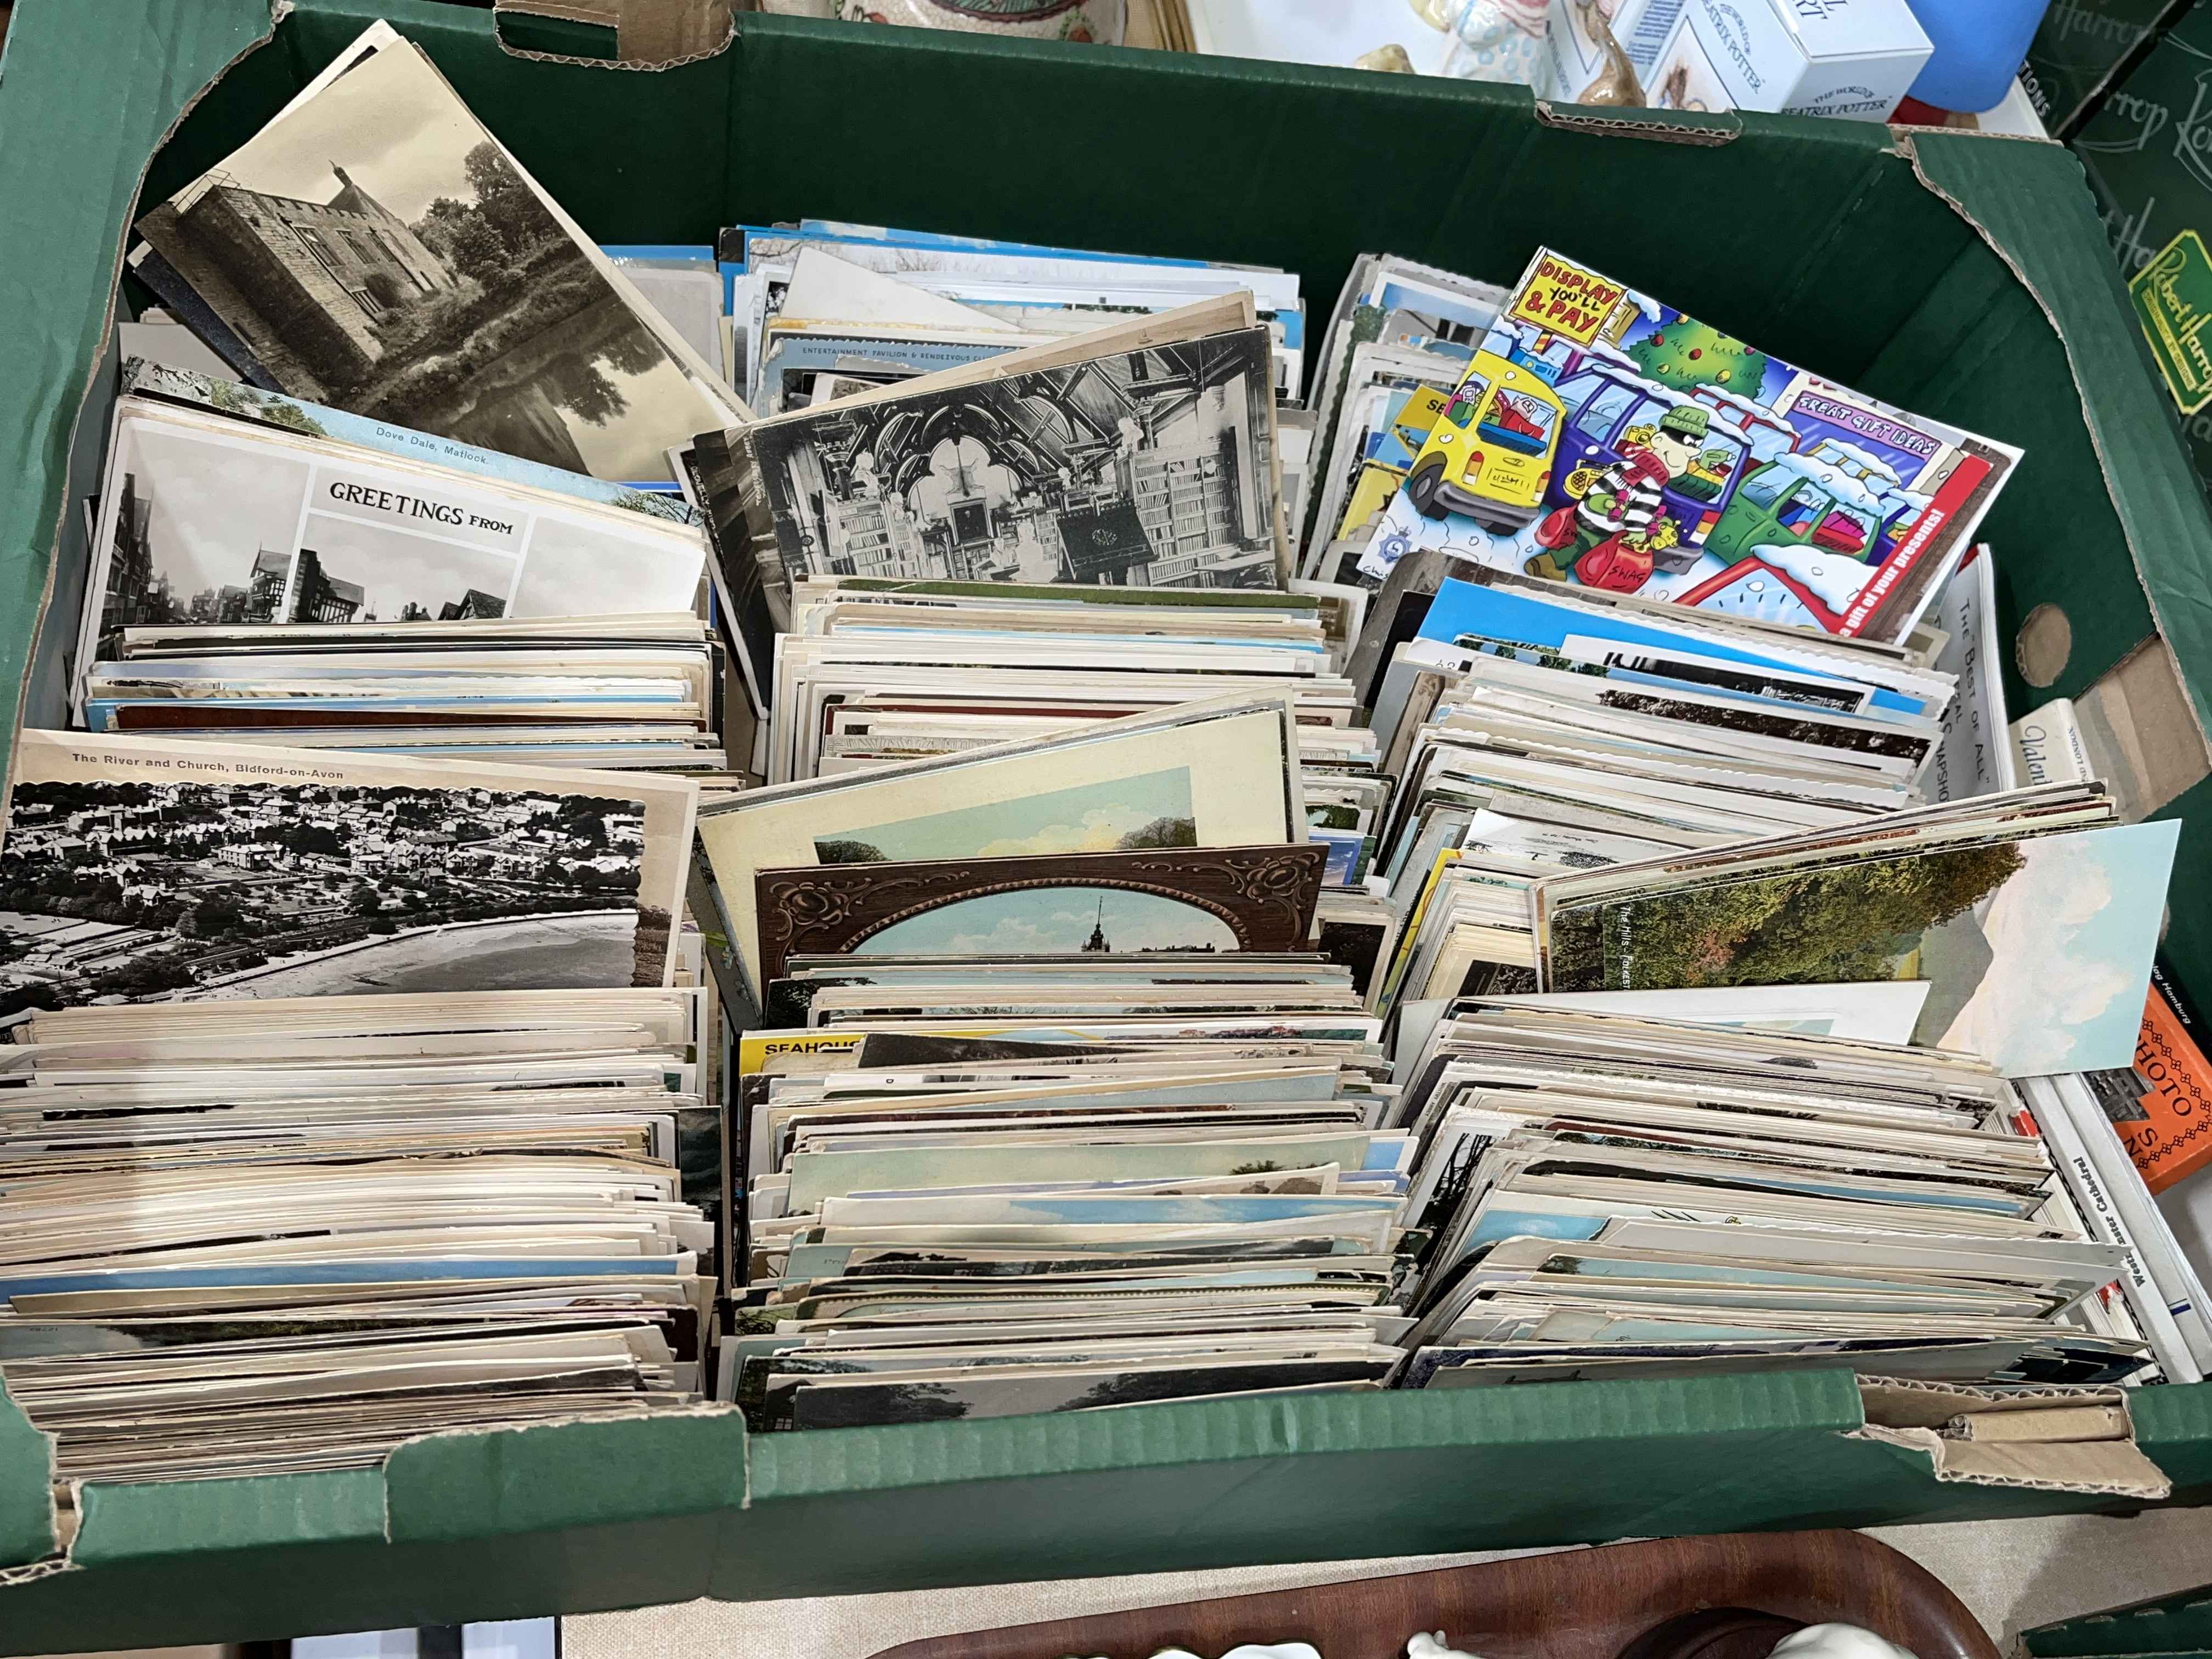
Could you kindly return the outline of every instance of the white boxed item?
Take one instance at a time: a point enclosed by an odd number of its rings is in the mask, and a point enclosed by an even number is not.
[[[1648,101],[1654,106],[1692,111],[1738,109],[1879,121],[1887,118],[1917,77],[1933,50],[1905,0],[1687,0],[1650,70],[1638,66]]]

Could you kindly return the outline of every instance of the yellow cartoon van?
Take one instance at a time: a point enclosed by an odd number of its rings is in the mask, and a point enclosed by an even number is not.
[[[1437,520],[1454,513],[1467,515],[1493,532],[1510,533],[1534,520],[1540,507],[1559,441],[1563,409],[1551,386],[1531,369],[1478,350],[1416,458],[1406,486],[1413,507],[1425,516]]]
[[[1413,387],[1392,420],[1386,440],[1362,465],[1332,537],[1347,536],[1381,511],[1404,484],[1410,461],[1419,454],[1453,395],[1449,391],[1425,385]]]

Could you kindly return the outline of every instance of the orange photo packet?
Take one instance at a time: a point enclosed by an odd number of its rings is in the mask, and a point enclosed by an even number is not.
[[[2090,1079],[2131,1158],[2153,1194],[2172,1186],[2212,1162],[2212,1064],[2202,1046],[2203,1033],[2198,1017],[2160,968],[2153,969],[2132,1073],[2093,1073]]]

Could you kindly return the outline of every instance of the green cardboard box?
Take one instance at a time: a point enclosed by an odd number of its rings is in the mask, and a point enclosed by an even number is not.
[[[2020,1651],[2032,1659],[2199,1659],[2212,1651],[2212,1585],[2204,1585],[2166,1596],[2077,1616],[2021,1632]]]
[[[379,14],[416,39],[532,171],[603,241],[708,241],[721,226],[814,215],[1048,242],[1261,262],[1297,269],[1320,309],[1360,250],[1382,249],[1508,281],[1540,243],[1571,249],[1849,384],[2027,449],[2028,463],[1990,518],[2008,634],[2040,606],[2045,687],[2011,686],[2018,707],[2069,695],[2107,720],[2145,807],[2212,824],[2202,726],[2212,708],[2212,526],[2074,159],[2057,145],[1832,122],[1547,112],[1503,87],[749,16],[719,53],[659,70],[515,56],[489,13],[413,0],[295,0],[272,28],[270,0],[24,0],[0,65],[0,712],[52,724],[85,564],[82,498],[95,487],[114,367],[106,350],[125,229],[142,196],[161,198],[240,143]],[[744,1599],[1721,1530],[1936,1520],[2114,1507],[2111,1493],[1942,1482],[1923,1455],[1869,1438],[1853,1380],[1832,1371],[1471,1391],[1194,1402],[1089,1414],[750,1438],[731,1415],[428,1438],[369,1472],[88,1489],[64,1528],[49,1498],[46,1443],[0,1401],[0,1653],[109,1648],[459,1621],[711,1596]],[[2142,1390],[2133,1405],[2136,1439],[2186,1502],[2212,1499],[2212,1385]],[[2186,830],[2166,954],[2200,1001],[2212,996],[2212,897],[2203,828]]]

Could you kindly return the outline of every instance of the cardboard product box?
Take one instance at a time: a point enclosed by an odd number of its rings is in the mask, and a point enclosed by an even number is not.
[[[2168,396],[2168,407],[2180,422],[2200,474],[2212,475],[2212,363],[2198,359],[2194,348],[2203,313],[2212,312],[2212,269],[2203,252],[2212,234],[2212,88],[2200,79],[2212,50],[2212,9],[2194,4],[2149,50],[2082,125],[2073,143],[2100,207],[2112,249]]]
[[[1689,110],[1735,108],[1880,122],[1889,117],[1928,61],[1932,48],[1905,0],[1688,0],[1648,71],[1639,69],[1648,100],[1658,107]]]
[[[0,290],[9,297],[0,345],[0,721],[56,724],[87,563],[82,499],[96,487],[116,369],[109,346],[125,230],[141,199],[159,200],[242,142],[380,15],[416,41],[533,173],[601,240],[708,242],[723,226],[811,216],[1286,266],[1325,302],[1359,252],[1376,248],[1509,282],[1541,244],[1572,250],[1866,392],[2023,447],[2028,459],[1989,516],[2004,632],[2027,629],[2038,686],[2010,679],[2021,713],[2061,695],[2104,720],[2141,781],[2143,810],[2187,817],[2166,956],[2200,1004],[2212,995],[2212,804],[2202,729],[2212,717],[2212,524],[2075,162],[2059,146],[1950,131],[1895,134],[1871,123],[1547,108],[1505,87],[742,15],[712,51],[658,70],[525,54],[492,12],[419,0],[291,0],[272,25],[270,0],[46,0],[18,10],[0,69]],[[1501,1389],[1232,1399],[1066,1415],[750,1437],[733,1413],[424,1438],[368,1471],[86,1488],[56,1505],[46,1440],[0,1401],[0,1653],[112,1648],[459,1622],[694,1598],[752,1599],[1741,1529],[1946,1520],[2212,1500],[2212,1384],[2132,1394],[2126,1431],[2157,1481],[1978,1480],[1884,1421],[1844,1370]]]
[[[2031,45],[2020,76],[2037,114],[2051,137],[2067,142],[2097,112],[2108,91],[2139,62],[2151,39],[2194,7],[2197,0],[2057,0],[2045,15]]]

